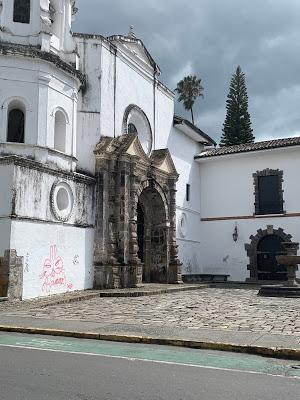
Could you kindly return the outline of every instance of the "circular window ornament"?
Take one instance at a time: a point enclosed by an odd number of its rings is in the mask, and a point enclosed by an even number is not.
[[[71,187],[67,183],[63,182],[54,183],[51,190],[50,198],[51,208],[54,215],[57,219],[64,222],[69,220],[73,211],[74,199],[73,193]]]
[[[183,212],[179,220],[179,233],[182,238],[185,238],[187,234],[187,215],[184,213]]]
[[[142,147],[145,153],[149,156],[152,150],[153,141],[152,134],[151,126],[149,121],[145,113],[137,106],[132,106],[128,107],[125,113],[123,121],[124,131],[127,133],[135,133],[137,134]]]

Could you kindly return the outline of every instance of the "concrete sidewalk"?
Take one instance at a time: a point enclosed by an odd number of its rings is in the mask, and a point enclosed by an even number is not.
[[[296,299],[261,299],[256,296],[257,288],[235,287],[221,284],[221,288],[209,288],[209,285],[175,286],[163,287],[154,285],[128,291],[108,291],[108,297],[100,298],[101,295],[107,296],[105,291],[82,292],[18,303],[0,303],[0,331],[17,332],[128,342],[169,345],[240,352],[300,360],[300,346],[299,307]],[[114,298],[118,293],[122,298]],[[148,297],[142,298],[142,293]]]
[[[116,324],[63,320],[53,320],[38,318],[0,316],[0,331],[60,336],[113,341],[180,346],[194,348],[241,352],[281,358],[288,358],[296,360],[300,360],[300,337],[287,335],[261,334],[257,332],[239,332],[210,329],[176,329],[166,326],[154,327],[121,323]]]

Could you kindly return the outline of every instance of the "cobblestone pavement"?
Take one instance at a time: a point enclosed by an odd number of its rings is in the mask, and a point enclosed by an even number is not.
[[[39,306],[37,301],[28,303],[15,310],[8,309],[0,304],[0,321],[1,315],[11,315],[63,320],[76,320],[109,323],[131,324],[149,326],[165,326],[177,328],[201,329],[205,328],[221,330],[244,331],[293,335],[300,336],[300,299],[272,298],[257,297],[257,290],[246,289],[220,288],[207,288],[199,290],[135,298],[95,298],[67,304]]]

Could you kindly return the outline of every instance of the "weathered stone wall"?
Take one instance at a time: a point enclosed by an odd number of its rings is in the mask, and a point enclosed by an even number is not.
[[[17,256],[16,250],[6,250],[4,256],[5,257],[0,257],[0,297],[7,297],[11,300],[22,300],[23,272],[23,258]]]

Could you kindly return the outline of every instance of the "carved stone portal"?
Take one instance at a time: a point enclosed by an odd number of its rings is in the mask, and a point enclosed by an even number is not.
[[[137,287],[143,282],[181,283],[181,265],[178,258],[176,239],[176,184],[178,176],[168,149],[153,151],[150,157],[145,154],[136,134],[127,134],[117,138],[103,137],[95,149],[96,165],[97,194],[96,215],[95,252],[95,288],[106,288]]]

